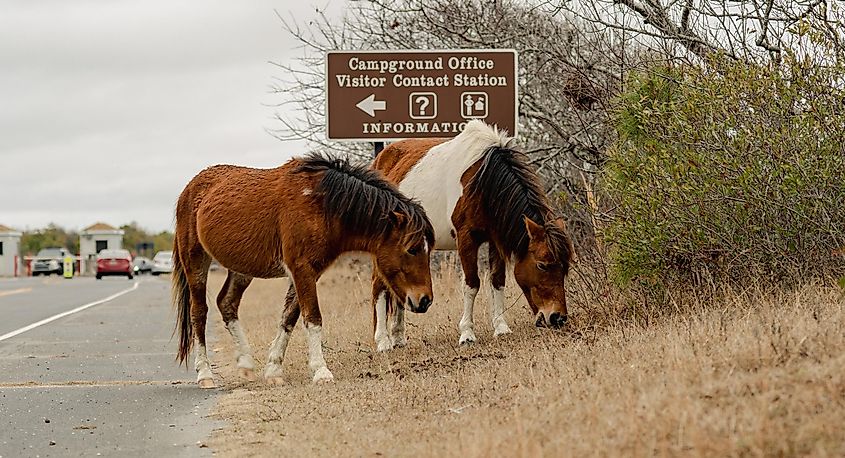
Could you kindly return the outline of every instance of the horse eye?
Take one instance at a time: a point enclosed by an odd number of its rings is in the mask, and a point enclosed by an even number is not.
[[[407,253],[412,256],[416,256],[419,252],[419,248],[417,247],[413,247],[415,248],[411,248],[407,249]]]
[[[537,263],[536,265],[539,271],[547,272],[552,266],[551,264],[543,263]]]

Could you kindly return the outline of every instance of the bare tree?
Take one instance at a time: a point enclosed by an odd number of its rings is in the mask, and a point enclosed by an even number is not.
[[[599,28],[619,30],[636,37],[641,44],[651,43],[660,47],[660,52],[669,52],[675,57],[691,57],[702,59],[717,51],[737,59],[780,61],[782,53],[795,50],[803,44],[797,25],[810,20],[818,27],[841,28],[841,23],[836,20],[835,1],[833,11],[828,6],[828,0],[563,0],[557,0],[558,9],[574,15]]]

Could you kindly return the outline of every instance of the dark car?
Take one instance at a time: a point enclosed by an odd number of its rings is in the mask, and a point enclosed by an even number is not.
[[[126,250],[120,249],[107,249],[102,251],[98,254],[97,261],[97,268],[96,277],[98,280],[105,276],[126,276],[130,280],[133,278],[134,270],[130,253]]]
[[[56,274],[63,275],[63,262],[65,257],[69,255],[73,256],[67,248],[49,247],[40,250],[31,263],[31,268],[32,276]]]
[[[154,264],[153,261],[148,258],[142,256],[138,256],[133,259],[134,273],[137,274],[151,273]]]

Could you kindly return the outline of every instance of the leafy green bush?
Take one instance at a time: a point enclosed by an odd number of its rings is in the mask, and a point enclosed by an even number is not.
[[[777,69],[716,58],[703,67],[666,67],[630,76],[615,119],[619,139],[610,152],[610,161],[603,177],[603,190],[615,205],[614,218],[605,231],[615,278],[625,284],[633,280],[664,284],[673,280],[700,280],[702,274],[737,281],[752,277],[788,281],[842,274],[845,261],[840,253],[845,244],[845,70],[840,66],[820,66],[788,57]]]

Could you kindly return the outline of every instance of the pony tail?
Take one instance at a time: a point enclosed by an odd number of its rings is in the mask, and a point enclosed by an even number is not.
[[[187,281],[185,270],[180,256],[179,249],[178,238],[175,237],[172,257],[173,267],[171,278],[172,284],[171,289],[172,301],[177,313],[176,325],[174,331],[175,336],[178,332],[179,340],[179,346],[177,354],[177,360],[180,364],[184,362],[187,368],[187,360],[192,348],[193,341],[192,336],[192,327],[190,309],[190,292]]]

